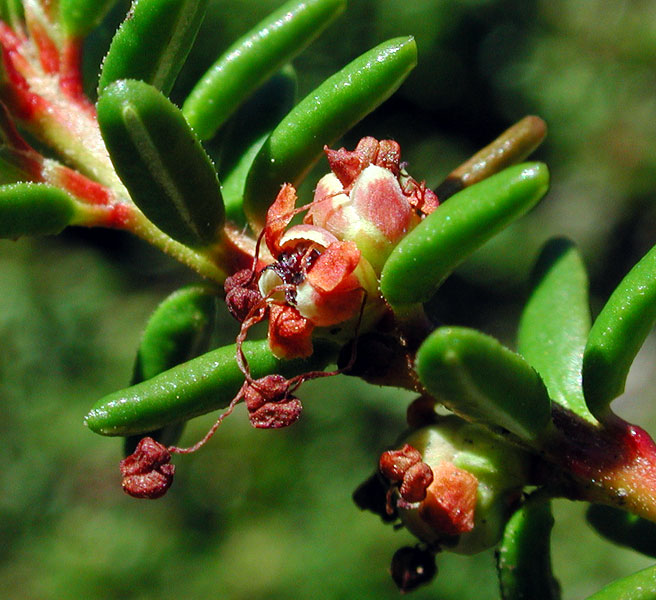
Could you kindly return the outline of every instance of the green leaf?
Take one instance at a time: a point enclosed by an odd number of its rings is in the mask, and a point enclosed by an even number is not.
[[[271,134],[256,157],[247,180],[244,201],[244,210],[251,226],[256,230],[262,229],[268,207],[274,200],[282,184],[287,182],[297,185],[322,154],[324,146],[332,144],[360,120],[388,98],[400,85],[415,65],[417,58],[415,41],[411,36],[387,41],[359,57],[327,80],[302,100],[280,123]]]
[[[5,184],[22,182],[43,182],[44,157],[27,144],[16,128],[16,124],[8,109],[4,104],[0,104],[0,184]]]
[[[207,286],[195,284],[179,289],[166,298],[156,309],[151,316],[143,333],[135,365],[132,381],[133,385],[149,379],[175,366],[207,352],[215,322],[216,306],[216,290]],[[166,445],[177,443],[184,426],[183,421],[146,434]],[[142,436],[129,436],[125,442],[126,454],[131,454]]]
[[[587,600],[653,600],[656,596],[656,566],[652,566],[645,569],[615,581],[608,585],[598,592],[587,598]]]
[[[116,2],[116,0],[59,0],[59,18],[64,31],[69,37],[84,37],[87,35],[100,24],[107,13]]]
[[[546,244],[539,257],[533,273],[532,291],[521,317],[518,339],[518,350],[541,376],[552,399],[587,420],[595,422],[594,418],[587,409],[583,395],[581,374],[583,354],[590,326],[587,273],[582,258],[573,243],[564,239],[553,239]]]
[[[505,428],[523,439],[533,440],[541,434],[550,423],[550,401],[543,383],[539,376],[523,358],[505,347],[493,338],[471,329],[456,327],[442,327],[433,332],[423,343],[416,356],[416,370],[421,382],[436,399],[447,407],[468,420]]]
[[[209,158],[177,107],[151,85],[138,81],[122,80],[109,85],[103,92],[98,102],[98,117],[99,125],[113,164],[135,203],[156,226],[176,240],[189,246],[206,246],[218,240],[224,220],[224,209],[217,175]]]
[[[222,182],[222,192],[226,209],[226,216],[234,222],[243,224],[245,220],[242,207],[246,179],[256,155],[275,126],[294,105],[297,83],[295,72],[291,65],[287,65],[276,74],[257,91],[237,112],[225,126],[226,134],[222,142],[222,151],[218,167]]]
[[[38,170],[33,168],[37,161],[28,156],[25,152],[18,151],[5,145],[0,145],[0,185],[31,181],[40,178],[42,165],[38,164]]]
[[[634,266],[617,287],[594,322],[585,349],[583,363],[583,386],[585,398],[590,411],[601,421],[608,415],[610,402],[623,393],[630,366],[648,334],[656,321],[656,247],[654,247]]]
[[[75,222],[78,211],[77,203],[67,193],[60,189],[52,186],[40,183],[16,183],[0,186],[0,238],[7,238],[14,239],[25,235],[29,236],[57,234],[67,226]]]
[[[99,83],[99,93],[112,82],[122,79],[133,79],[147,82],[168,95],[182,66],[193,44],[204,16],[208,0],[135,0],[125,20],[115,34],[103,63]]]
[[[553,575],[551,565],[550,536],[554,521],[551,510],[551,503],[543,498],[532,497],[511,517],[507,524],[497,556],[497,567],[501,591],[502,600],[557,600],[561,597],[559,584]]]
[[[435,190],[440,202],[444,201],[457,192],[486,178],[526,159],[542,142],[546,136],[547,130],[546,123],[538,117],[528,115],[505,131],[496,139],[450,173],[447,177]]]
[[[346,6],[346,0],[308,0],[301,2],[294,0],[285,4],[261,22],[251,31],[232,45],[214,64],[195,86],[184,103],[183,113],[201,139],[209,139],[237,108],[261,84],[306,47]]]
[[[123,390],[115,392],[98,401],[86,417],[85,422],[91,430],[102,435],[121,436],[142,433],[226,407],[241,388],[244,377],[236,362],[236,345],[229,345],[210,352],[175,367],[148,380]],[[287,361],[273,357],[266,341],[245,342],[243,349],[254,379],[273,373],[279,373],[287,377],[322,368],[335,358],[334,346],[316,343],[314,354],[307,359]]]
[[[529,211],[548,191],[549,179],[547,167],[539,163],[526,163],[511,167],[457,193],[426,218],[397,245],[384,265],[381,276],[381,292],[394,308],[428,301],[451,271],[473,252],[509,224]]]
[[[207,351],[210,336],[215,322],[216,300],[216,289],[200,284],[194,284],[180,289],[171,294],[158,306],[149,319],[141,339],[132,382],[135,384],[153,377],[158,374]]]
[[[24,18],[23,5],[21,0],[0,0],[0,19],[9,24],[12,29],[18,29],[22,24]]]
[[[616,544],[630,548],[651,557],[656,558],[656,523],[649,521],[638,516],[617,508],[605,505],[592,505],[587,509],[586,517],[589,523],[596,531],[609,540]]]

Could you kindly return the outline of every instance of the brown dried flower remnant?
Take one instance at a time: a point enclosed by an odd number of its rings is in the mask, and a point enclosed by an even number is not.
[[[429,465],[423,462],[421,453],[409,444],[405,444],[400,450],[392,450],[384,452],[381,456],[379,462],[379,469],[382,475],[395,484],[399,485],[399,492],[403,501],[410,503],[420,502],[425,499],[427,489],[433,481],[433,473]]]
[[[244,398],[251,424],[256,428],[271,429],[286,427],[297,421],[300,416],[302,409],[300,400],[289,393],[289,381],[282,376],[274,374],[263,377],[244,387]]]
[[[234,318],[240,322],[244,321],[251,311],[262,299],[262,297],[257,286],[257,275],[250,269],[242,269],[226,279],[224,285],[224,289],[226,293],[225,301],[228,309]]]
[[[434,476],[432,470],[429,465],[423,462],[420,462],[413,465],[407,470],[405,474],[399,490],[402,498],[406,501],[410,503],[420,502],[426,498],[427,490],[433,481]]]
[[[136,498],[156,499],[164,495],[172,484],[175,470],[175,466],[170,463],[171,455],[167,448],[150,437],[144,437],[138,444],[134,452],[121,461],[120,468],[123,477],[122,484],[123,490],[129,495]]]

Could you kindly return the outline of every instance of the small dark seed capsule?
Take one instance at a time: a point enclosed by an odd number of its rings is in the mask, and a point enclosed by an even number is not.
[[[434,553],[416,546],[412,547],[407,546],[399,549],[394,555],[391,566],[391,576],[401,592],[405,593],[413,590],[422,585],[429,583],[437,575],[437,568]]]

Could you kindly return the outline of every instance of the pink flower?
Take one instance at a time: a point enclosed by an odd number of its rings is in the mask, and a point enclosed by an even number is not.
[[[358,327],[362,330],[379,320],[386,308],[378,289],[378,276],[386,259],[393,248],[423,217],[438,206],[435,194],[409,176],[400,165],[400,148],[396,142],[368,137],[362,139],[354,151],[325,149],[332,172],[319,181],[312,204],[296,209],[296,191],[291,184],[284,184],[267,213],[257,265],[257,272],[243,273],[226,287],[233,315],[245,317],[251,311],[262,311],[258,319],[269,317],[268,341],[275,356],[288,358],[309,356],[313,352],[312,337],[319,335],[343,343],[355,334]],[[290,226],[293,216],[307,209],[303,224]]]

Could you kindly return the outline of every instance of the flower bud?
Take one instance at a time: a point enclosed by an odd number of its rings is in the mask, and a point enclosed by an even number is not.
[[[527,484],[528,470],[528,457],[520,450],[508,444],[480,425],[472,424],[454,416],[441,418],[437,423],[411,432],[404,441],[421,453],[422,461],[432,469],[433,478],[422,501],[411,504],[400,497],[397,505],[399,516],[406,527],[424,542],[463,554],[473,554],[494,546],[498,541],[523,487]]]
[[[387,310],[379,290],[379,277],[385,261],[396,244],[427,214],[437,207],[437,198],[434,193],[408,175],[400,164],[400,146],[392,140],[378,140],[368,137],[361,139],[354,151],[325,149],[332,172],[319,181],[312,204],[296,209],[296,189],[289,183],[283,184],[275,200],[267,211],[263,235],[264,246],[270,257],[257,277],[258,290],[268,309],[270,349],[278,358],[306,357],[312,353],[312,336],[321,336],[342,344],[353,338],[357,328],[359,333],[368,331]],[[229,300],[231,313],[241,316],[249,305],[258,301],[255,290],[232,285]],[[303,225],[291,225],[294,216],[307,209]],[[417,471],[417,478],[425,476]]]
[[[419,218],[413,210],[401,188],[398,179],[390,170],[374,165],[368,165],[355,180],[350,191],[346,192],[338,178],[332,173],[325,175],[319,182],[316,189],[313,204],[305,221],[326,229],[339,239],[354,241],[367,259],[378,273],[395,245],[419,222]]]
[[[338,151],[326,150],[332,171],[320,180],[316,189],[313,203],[304,221],[326,229],[339,239],[353,241],[378,274],[394,246],[413,228],[420,222],[422,214],[427,214],[437,207],[437,199],[432,192],[409,176],[400,166],[400,149],[397,143],[387,140],[378,141],[373,138],[362,138],[355,151],[349,152],[342,148]]]

